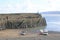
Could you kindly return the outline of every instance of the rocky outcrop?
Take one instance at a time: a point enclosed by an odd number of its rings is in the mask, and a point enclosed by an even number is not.
[[[46,23],[46,19],[41,16],[43,15],[36,13],[17,13],[15,14],[0,14],[0,28],[9,29],[14,29],[27,28],[37,27],[40,26],[38,27],[42,26],[46,26],[47,24]]]

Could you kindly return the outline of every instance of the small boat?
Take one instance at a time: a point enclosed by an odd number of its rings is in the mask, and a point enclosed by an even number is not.
[[[48,35],[48,30],[40,30],[39,35]]]
[[[21,31],[20,35],[25,35],[26,33],[27,32]]]

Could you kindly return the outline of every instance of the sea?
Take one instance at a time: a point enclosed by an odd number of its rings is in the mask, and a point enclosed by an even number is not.
[[[60,14],[55,13],[57,14],[53,13],[53,14],[46,13],[48,14],[44,13],[46,14],[42,14],[42,17],[45,17],[47,25],[45,28],[46,29],[49,31],[55,31],[60,32]]]

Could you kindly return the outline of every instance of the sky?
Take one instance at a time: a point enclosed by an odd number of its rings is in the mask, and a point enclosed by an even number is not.
[[[0,0],[0,13],[25,13],[23,12],[28,13],[28,12],[33,13],[31,12],[35,13],[33,12],[39,12],[52,11],[60,11],[60,0]]]

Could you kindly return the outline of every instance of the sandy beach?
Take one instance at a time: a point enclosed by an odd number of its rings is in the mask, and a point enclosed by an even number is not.
[[[38,33],[31,33],[27,32],[27,34],[23,36],[18,33],[22,31],[23,30],[15,29],[8,29],[6,30],[0,31],[0,40],[60,40],[60,34],[58,33],[54,34],[56,33],[50,33],[46,36],[42,35],[38,35]]]

